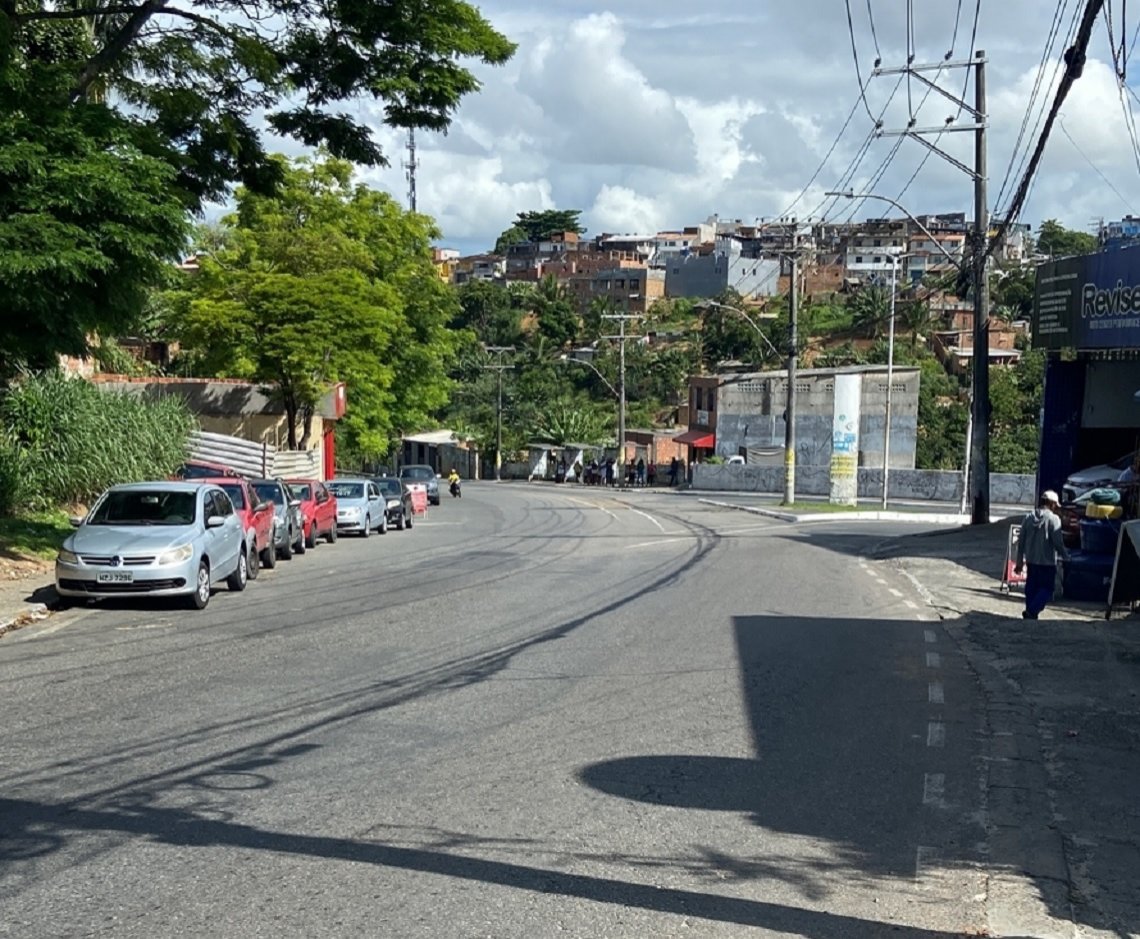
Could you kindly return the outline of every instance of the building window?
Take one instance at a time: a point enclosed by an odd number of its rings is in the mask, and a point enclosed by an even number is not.
[[[616,280],[616,287],[620,289],[620,288],[624,288],[625,284],[625,279],[621,278]]]
[[[877,247],[881,247],[882,243],[881,239],[878,238],[874,239],[873,246]]]
[[[630,278],[629,283],[629,289],[631,293],[638,291],[639,285],[639,280],[636,278]]]
[[[855,263],[858,264],[862,264],[864,260],[862,256],[856,256],[855,259]]]
[[[696,410],[704,410],[704,389],[699,386],[696,390]]]
[[[711,412],[715,411],[716,403],[716,390],[711,387],[708,391],[707,410]]]

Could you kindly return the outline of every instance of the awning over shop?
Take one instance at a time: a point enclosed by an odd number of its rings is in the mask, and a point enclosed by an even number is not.
[[[715,435],[706,431],[700,430],[692,430],[681,434],[673,438],[674,442],[680,444],[685,444],[697,448],[712,449],[715,445]]]

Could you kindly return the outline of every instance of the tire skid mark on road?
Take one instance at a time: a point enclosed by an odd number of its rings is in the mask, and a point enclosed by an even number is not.
[[[421,683],[434,680],[451,663],[430,664],[430,660],[438,653],[439,648],[392,659],[394,665],[420,669],[397,679],[381,680],[363,690],[358,687],[319,696],[260,715],[247,715],[183,733],[148,739],[145,743],[128,745],[84,762],[75,758],[0,778],[7,786],[50,773],[56,778],[83,776],[175,747],[197,744],[226,731],[265,729],[297,717],[311,719],[314,711],[345,706],[349,717],[397,705],[422,694]],[[701,537],[682,557],[664,560],[607,588],[607,592],[618,594],[618,599],[576,619],[574,628],[589,622],[606,611],[627,602],[627,588],[636,581],[654,578],[633,596],[672,583],[689,567],[703,560],[720,540],[715,531],[699,524],[673,516],[671,521],[689,528]],[[259,745],[241,747],[177,768],[90,794],[83,798],[99,798],[188,771],[199,765],[211,764],[245,754],[257,746],[269,746],[311,731],[326,722],[318,721],[312,726],[279,735]],[[370,707],[358,706],[361,695],[370,691],[395,694],[394,700]],[[515,626],[507,623],[499,628],[467,635],[467,641],[487,640]],[[531,565],[529,570],[556,562],[578,549],[572,541],[566,551]],[[511,652],[512,657],[541,639],[532,636]],[[457,686],[454,680],[440,682],[439,689],[445,691]],[[552,540],[567,531],[563,523],[558,532],[551,534]],[[420,665],[416,659],[429,659],[429,665]],[[411,683],[413,691],[400,691]],[[483,586],[485,582],[457,589]],[[461,676],[471,674],[468,666]],[[508,650],[520,644],[508,643]],[[517,570],[503,577],[518,575]],[[466,662],[470,655],[456,661]]]

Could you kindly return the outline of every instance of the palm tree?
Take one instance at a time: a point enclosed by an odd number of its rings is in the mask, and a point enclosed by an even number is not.
[[[878,339],[889,319],[889,292],[883,287],[876,285],[869,285],[863,287],[851,296],[848,304],[852,312],[853,325],[857,331],[862,333],[871,340]]]

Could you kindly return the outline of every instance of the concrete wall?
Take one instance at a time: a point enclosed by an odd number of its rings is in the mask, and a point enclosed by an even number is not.
[[[706,255],[691,255],[687,257],[670,259],[665,270],[665,292],[668,297],[714,297],[732,285],[743,297],[772,296],[778,290],[779,261],[743,258],[718,252]]]
[[[783,373],[774,373],[771,377],[757,375],[738,382],[726,382],[720,387],[716,425],[716,454],[727,458],[749,448],[766,449],[782,447],[785,439],[784,413],[787,381]],[[834,404],[834,375],[809,373],[797,377],[796,457],[798,466],[830,466]],[[917,435],[919,373],[916,369],[895,370],[893,385],[890,464],[893,471],[914,468]],[[885,421],[886,372],[863,372],[860,422],[859,463],[861,467],[881,467]]]
[[[693,468],[693,489],[702,490],[738,491],[764,493],[783,493],[784,471],[783,466],[696,464]],[[904,470],[891,470],[889,497],[896,499],[909,499],[953,502],[960,499],[962,474],[954,471]],[[1032,475],[991,474],[991,500],[994,504],[1031,505],[1035,502],[1035,479]],[[829,492],[829,465],[801,465],[796,469],[796,491],[800,495],[826,497]],[[859,473],[859,497],[873,498],[881,493],[881,469],[861,469]]]

